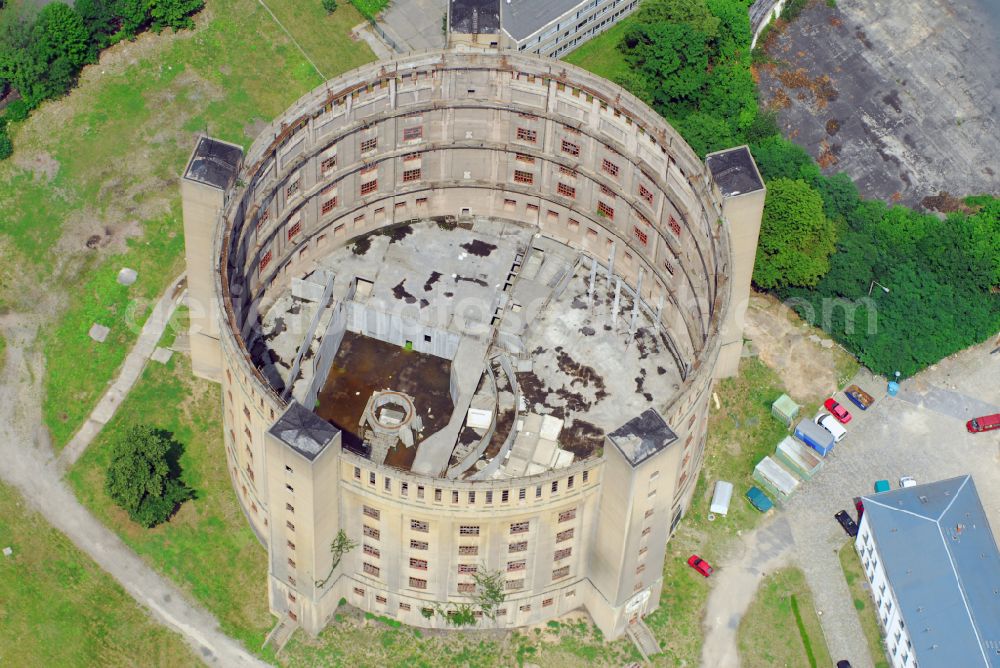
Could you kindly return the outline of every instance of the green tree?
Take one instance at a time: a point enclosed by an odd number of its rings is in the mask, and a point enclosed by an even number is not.
[[[168,27],[177,30],[193,27],[194,23],[190,16],[204,7],[204,0],[149,0],[149,10],[152,21],[151,26],[152,30],[158,32]]]
[[[710,11],[706,0],[649,0],[642,5],[640,20],[646,23],[656,23],[685,24],[699,31],[708,38],[714,38],[718,31],[720,19]]]
[[[11,156],[13,152],[13,147],[12,142],[6,129],[2,129],[0,132],[0,160],[4,160]]]
[[[337,6],[337,0],[320,0],[323,7],[328,14],[332,14],[336,10]]]
[[[34,41],[33,48],[39,58],[50,64],[63,60],[74,74],[93,56],[88,31],[80,15],[70,6],[59,2],[55,2],[44,7],[38,15],[32,30]]]
[[[678,106],[692,108],[697,100],[697,95],[707,80],[708,54],[705,34],[687,25],[660,22],[635,25],[625,34],[619,47],[628,63],[642,73],[650,83],[653,105],[663,116],[677,116]]]
[[[117,33],[119,20],[115,11],[117,3],[113,0],[74,0],[74,7],[81,18],[90,36],[91,43],[100,49],[110,45],[115,41],[112,37]]]
[[[802,180],[776,179],[769,182],[762,221],[753,278],[754,283],[763,288],[768,289],[790,286],[814,286],[829,269],[829,259],[834,250],[835,234],[833,225],[823,213],[823,203],[819,194]]]
[[[168,520],[180,503],[193,497],[193,491],[179,479],[180,472],[177,463],[179,445],[167,432],[144,425],[133,425],[111,447],[111,461],[106,472],[105,488],[110,497],[127,512],[132,520],[146,527],[151,527]]]

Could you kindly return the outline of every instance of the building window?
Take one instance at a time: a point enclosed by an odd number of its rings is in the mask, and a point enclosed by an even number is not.
[[[400,602],[399,605],[399,609],[403,611],[410,611],[411,609],[411,605],[407,603]]]
[[[406,141],[421,139],[423,135],[423,126],[416,126],[418,127],[405,128],[403,131],[403,140]]]
[[[552,605],[553,603],[553,598],[548,598],[543,600],[542,605],[544,607],[548,607]]]
[[[299,191],[301,183],[301,179],[298,179],[293,182],[289,183],[286,189],[286,197],[289,198],[291,197]]]
[[[334,209],[337,206],[338,200],[337,196],[334,196],[329,199],[323,202],[321,206],[321,213],[324,214],[328,213]]]
[[[360,187],[360,194],[364,195],[372,193],[376,191],[378,186],[378,182],[377,179],[370,181],[362,183]]]
[[[580,152],[580,148],[577,144],[570,142],[566,140],[562,140],[561,145],[562,151],[570,155],[575,156],[579,156]]]
[[[291,504],[287,503],[286,504],[286,511],[291,512],[289,513],[294,513],[294,508]]]
[[[363,508],[363,514],[368,517],[378,520],[380,519],[380,510],[365,505]]]
[[[524,128],[517,128],[516,135],[518,140],[532,143],[536,143],[537,139],[537,131]]]
[[[654,513],[654,509],[649,509],[645,511],[644,518],[648,518],[652,516]]]
[[[486,493],[485,503],[488,504],[492,504],[493,502],[493,491],[489,489]]]
[[[640,565],[636,567],[635,571],[636,575],[638,575],[645,571],[646,565],[644,564],[640,564]]]
[[[272,259],[272,251],[267,251],[262,257],[259,264],[259,271],[262,272],[265,270],[270,263]]]
[[[474,545],[460,545],[458,551],[459,555],[470,556],[474,556],[478,555],[478,546]]]
[[[410,523],[411,529],[415,531],[427,533],[429,529],[429,525],[428,522],[413,519]]]
[[[380,604],[384,605],[388,602],[387,601],[386,597],[381,595],[376,595],[376,602]]]
[[[507,562],[507,572],[521,571],[526,569],[526,560],[521,559]]]
[[[321,164],[321,172],[324,174],[329,171],[336,167],[337,163],[337,158],[335,154],[323,160]]]
[[[434,498],[435,502],[441,502],[442,500],[442,490],[440,489],[435,489],[435,491]]]
[[[289,601],[289,602],[294,603],[297,601],[295,594],[291,592],[287,592],[287,597]]]
[[[428,542],[410,539],[410,548],[417,550],[427,550],[429,546]]]
[[[460,525],[460,535],[469,536],[476,536],[480,535],[480,527],[477,525]]]
[[[638,190],[640,197],[645,200],[650,204],[654,203],[653,202],[654,196],[652,192],[640,184]]]
[[[286,540],[286,544],[289,549],[294,551],[296,548],[295,543],[289,540]]]
[[[459,593],[475,593],[476,589],[476,583],[462,583],[458,583],[458,589]]]
[[[378,558],[380,557],[380,551],[376,548],[366,543],[363,546],[363,550],[364,554]]]
[[[559,532],[556,536],[556,542],[562,542],[573,538],[575,529],[571,529],[573,528]]]
[[[419,180],[421,177],[421,168],[417,168],[403,171],[403,182],[409,182]]]
[[[401,482],[400,490],[401,496],[407,496],[408,494],[408,483],[406,482]]]
[[[354,467],[354,477],[355,479],[360,480],[361,476],[361,469],[358,467]]]
[[[576,507],[568,510],[561,512],[558,517],[558,521],[561,523],[566,521],[570,521],[576,518]]]
[[[292,522],[288,521],[286,521],[286,527],[290,530],[294,531],[295,530],[295,526]]]
[[[459,492],[456,490],[452,490],[452,503],[456,505],[459,501]]]
[[[519,495],[519,500],[523,500],[522,501],[526,499],[526,488],[521,488],[520,487],[518,497]]]
[[[474,491],[470,491],[469,493],[468,491],[468,503],[471,504],[475,504],[476,499],[476,495]]]
[[[301,222],[297,222],[291,226],[288,230],[287,235],[287,239],[290,240],[301,232]]]
[[[651,528],[649,527],[645,527],[647,528],[644,528],[641,534],[641,535],[645,536],[650,534],[651,530]]]
[[[364,562],[363,565],[363,573],[377,577],[378,577],[380,570],[377,566]]]
[[[478,572],[477,566],[473,564],[458,564],[458,574],[474,574]]]
[[[404,155],[403,158],[404,163],[413,161],[421,159],[421,154],[418,152],[412,152]]]
[[[541,498],[542,494],[542,486],[537,484],[536,488],[536,492],[535,497],[537,498]]]
[[[633,228],[633,234],[638,241],[644,245],[648,244],[648,234],[635,225]]]
[[[669,218],[668,225],[675,236],[680,236],[681,232],[681,226],[672,215]]]
[[[505,503],[509,501],[509,490],[502,490],[501,495],[501,500],[504,504]]]
[[[606,159],[602,159],[602,170],[607,173],[613,176],[617,176],[619,172],[619,167],[614,163]]]
[[[288,557],[287,562],[288,566],[294,569],[296,567],[296,563],[293,559],[289,558]]]
[[[414,558],[410,558],[409,563],[410,567],[415,569],[422,570],[427,570],[428,564],[426,560]]]
[[[589,478],[589,470],[584,470],[582,474],[582,479],[583,483],[587,483]]]
[[[530,604],[520,605],[519,610],[522,612],[530,612],[532,607]]]
[[[380,538],[380,534],[379,530],[364,524],[363,529],[363,534],[368,537],[378,540]]]
[[[576,171],[570,168],[560,165],[559,170],[560,174],[571,177],[571,178],[575,178],[577,175]]]
[[[526,154],[520,153],[516,153],[515,157],[517,161],[524,162],[524,163],[534,165],[536,161],[534,157]]]
[[[507,580],[505,583],[505,590],[513,590],[520,589],[524,588],[524,579],[517,579],[515,580]]]
[[[425,590],[427,587],[427,581],[424,579],[409,577],[409,586],[412,588]]]
[[[384,479],[384,489],[387,493],[391,491],[391,478],[387,477],[385,478]]]
[[[600,185],[600,189],[602,194],[612,199],[612,200],[616,198],[616,193],[612,190],[603,185]]]
[[[373,472],[369,472],[369,484],[371,485],[375,485],[376,479],[376,474]]]
[[[514,175],[514,179],[516,183],[533,184],[533,173],[519,170],[515,170]]]
[[[363,140],[360,145],[360,149],[361,153],[364,153],[375,150],[377,147],[377,137]]]
[[[557,190],[558,194],[571,198],[575,198],[575,188],[560,182],[557,186]]]
[[[597,207],[597,211],[609,219],[614,219],[614,209],[605,203],[599,200]]]
[[[528,545],[527,541],[517,541],[519,542],[510,543],[508,549],[510,553],[522,552],[527,550]]]
[[[566,576],[569,574],[570,566],[566,565],[553,570],[552,575],[552,579],[555,580]],[[569,594],[566,595],[569,596]]]
[[[424,497],[424,490],[425,492],[424,486],[420,485],[418,485],[417,490],[417,498],[419,499],[423,499]]]
[[[293,576],[289,575],[287,577],[288,582],[293,586],[297,585],[296,584],[296,580]]]
[[[529,528],[529,522],[527,521],[512,523],[510,527],[510,534],[519,534],[528,532]]]
[[[564,548],[557,550],[554,554],[554,562],[562,559],[567,558],[571,555],[572,548]]]

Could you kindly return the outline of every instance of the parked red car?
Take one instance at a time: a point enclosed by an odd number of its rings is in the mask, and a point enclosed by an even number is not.
[[[824,403],[824,407],[840,422],[845,424],[851,421],[851,414],[832,398],[828,398]]]
[[[1000,413],[975,418],[967,422],[967,430],[971,433],[975,433],[993,430],[1000,429]]]
[[[713,573],[714,569],[705,561],[696,555],[692,555],[687,561],[688,565],[693,568],[702,575],[707,578]]]

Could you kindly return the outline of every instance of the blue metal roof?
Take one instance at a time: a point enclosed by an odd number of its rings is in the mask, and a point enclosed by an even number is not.
[[[1000,666],[1000,553],[971,475],[954,478],[864,497],[865,514],[912,643],[914,653],[921,668],[944,668],[982,666]]]

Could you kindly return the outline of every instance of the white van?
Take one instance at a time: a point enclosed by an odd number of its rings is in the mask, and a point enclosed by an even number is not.
[[[815,418],[815,423],[825,429],[833,435],[835,443],[839,443],[847,434],[846,429],[831,415],[827,413],[822,413]]]

